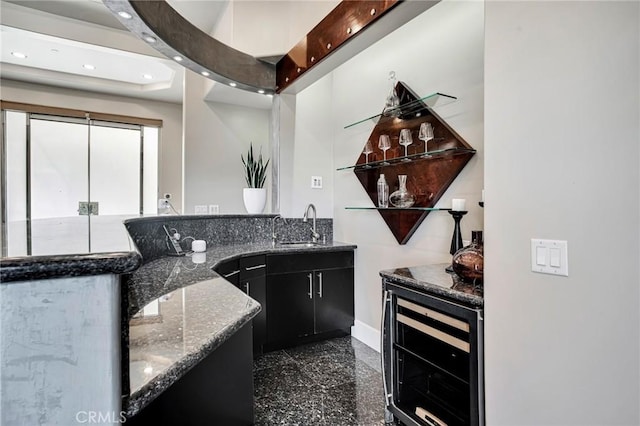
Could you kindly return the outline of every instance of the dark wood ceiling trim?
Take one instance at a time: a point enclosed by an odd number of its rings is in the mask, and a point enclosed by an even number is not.
[[[371,1],[347,0],[342,2],[335,8],[281,59],[276,65],[276,92],[279,93],[292,84],[307,71],[313,67],[374,23],[402,1],[398,0],[375,0]]]

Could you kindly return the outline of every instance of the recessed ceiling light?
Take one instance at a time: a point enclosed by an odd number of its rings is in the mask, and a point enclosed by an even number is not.
[[[236,87],[238,85],[234,82],[232,82],[228,84],[232,87]]]
[[[142,35],[144,40],[148,42],[149,43],[154,43],[158,40],[156,38],[148,34],[144,33]]]
[[[21,52],[11,52],[12,56],[23,59],[27,57],[27,55]]]
[[[206,77],[210,76],[210,73],[206,71],[202,71],[201,74],[202,75]]]
[[[262,89],[261,89],[257,91],[259,92],[257,93],[263,94],[266,92]]]
[[[132,15],[124,11],[120,11],[119,13],[118,11],[118,15],[124,19],[131,19],[132,17]]]
[[[178,62],[180,62],[184,59],[180,56],[177,55],[173,57],[174,60]]]
[[[153,76],[150,74],[143,74],[143,78],[146,79],[153,79]]]
[[[95,68],[95,66],[91,64],[84,64],[83,67],[84,68],[88,70],[94,70]]]

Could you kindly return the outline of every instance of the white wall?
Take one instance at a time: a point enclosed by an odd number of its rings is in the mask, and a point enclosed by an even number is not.
[[[237,213],[246,213],[242,198],[242,189],[246,186],[241,158],[241,154],[245,155],[252,141],[255,155],[259,154],[261,146],[264,159],[270,158],[269,129],[269,110],[203,101],[208,83],[204,77],[187,70],[185,74],[185,87],[183,107],[184,115],[184,214],[194,214],[196,205],[218,205],[220,214]],[[270,188],[270,169],[264,188]],[[265,213],[271,212],[269,200],[265,209]]]
[[[317,210],[317,217],[333,217],[334,204],[333,177],[334,168],[333,159],[333,131],[330,112],[332,103],[332,79],[330,75],[309,87],[304,91],[295,96],[294,140],[288,140],[286,136],[287,132],[282,132],[280,152],[281,168],[280,186],[281,206],[280,213],[286,217],[302,217],[308,204],[313,203]],[[322,178],[322,189],[311,188],[311,176],[318,176]]]
[[[159,173],[158,191],[159,195],[171,192],[174,206],[179,209],[182,203],[182,115],[181,106],[176,104],[103,94],[7,80],[2,80],[1,84],[3,100],[55,107],[107,113],[163,120],[163,126],[160,132]]]
[[[486,392],[487,425],[640,425],[639,361],[640,311],[639,301],[640,167],[639,2],[492,2],[486,2],[485,106],[486,260],[485,278]],[[530,238],[568,239],[569,257],[569,278],[530,273]]]
[[[482,211],[478,205],[483,183],[483,2],[446,2],[437,5],[356,56],[316,83],[297,95],[297,111],[313,111],[319,127],[306,134],[304,143],[296,126],[296,158],[309,158],[328,166],[330,162],[322,157],[322,151],[333,138],[333,179],[325,182],[332,184],[333,194],[334,240],[357,243],[356,259],[355,308],[356,324],[374,333],[379,329],[381,306],[381,281],[377,271],[397,267],[450,261],[449,251],[454,221],[445,212],[434,212],[429,215],[406,245],[399,245],[378,213],[374,211],[346,211],[345,206],[372,206],[371,201],[352,171],[335,171],[336,168],[355,164],[374,125],[370,121],[345,130],[346,125],[380,112],[389,89],[388,72],[395,69],[399,79],[421,96],[437,91],[459,96],[459,101],[437,111],[477,152],[437,205],[449,208],[452,198],[466,198],[470,213],[463,219],[462,228],[465,239],[469,239],[471,230],[483,228]],[[324,124],[331,128],[319,130]]]

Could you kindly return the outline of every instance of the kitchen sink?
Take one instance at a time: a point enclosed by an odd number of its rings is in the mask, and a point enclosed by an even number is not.
[[[283,242],[278,242],[277,245],[285,246],[290,247],[313,247],[318,246],[323,244],[321,242],[305,241],[285,241]]]

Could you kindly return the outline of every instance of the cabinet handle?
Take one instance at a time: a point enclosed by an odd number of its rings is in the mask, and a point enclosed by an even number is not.
[[[323,286],[322,273],[320,272],[318,273],[319,285],[319,290],[318,294],[321,299],[323,296]]]
[[[266,264],[262,264],[260,265],[259,265],[248,267],[245,268],[246,271],[254,270],[264,268],[266,267]]]
[[[249,295],[250,291],[250,283],[248,282],[247,281],[245,285],[246,287],[246,294]]]
[[[310,273],[308,274],[309,282],[309,290],[308,295],[311,300],[313,297],[313,277],[312,273]]]
[[[227,274],[223,275],[225,277],[223,278],[228,278],[237,274],[241,271],[238,270],[236,270]]]
[[[386,406],[391,405],[392,398],[392,394],[389,392],[387,380],[388,378],[385,366],[385,361],[390,355],[387,354],[385,342],[385,333],[391,333],[390,327],[387,326],[387,313],[390,309],[391,301],[391,296],[389,291],[385,289],[383,295],[383,305],[381,319],[380,345],[381,353],[381,367],[383,379],[383,388]],[[389,341],[392,341],[392,336],[389,336]]]

